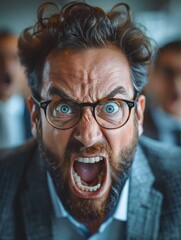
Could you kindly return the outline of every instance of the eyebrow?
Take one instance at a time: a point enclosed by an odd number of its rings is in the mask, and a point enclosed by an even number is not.
[[[52,86],[53,87],[50,87],[48,91],[48,95],[52,96],[56,95],[60,97],[60,98],[71,99],[73,100],[73,98],[71,97],[61,89],[60,89],[56,87]]]
[[[121,86],[120,86],[116,88],[107,95],[106,98],[112,98],[116,95],[118,94],[122,94],[128,96],[127,92],[125,88]]]
[[[56,87],[52,86],[53,87],[50,87],[48,91],[48,95],[53,96],[55,95],[61,97],[59,98],[68,99],[75,101],[75,100],[61,89],[60,89]],[[125,88],[121,86],[118,87],[113,90],[107,95],[106,94],[105,98],[112,98],[118,94],[122,94],[127,96],[127,93]]]

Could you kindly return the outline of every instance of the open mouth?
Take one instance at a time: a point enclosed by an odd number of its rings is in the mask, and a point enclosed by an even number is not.
[[[106,187],[107,188],[106,184],[108,181],[108,163],[106,158],[102,156],[92,156],[90,157],[79,157],[74,160],[72,164],[71,171],[71,184],[73,187],[74,194],[75,193],[81,197],[97,197],[101,195],[101,193],[105,192]]]

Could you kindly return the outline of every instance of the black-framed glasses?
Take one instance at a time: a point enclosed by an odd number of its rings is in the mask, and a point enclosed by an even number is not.
[[[86,107],[93,107],[93,115],[97,123],[102,127],[106,129],[116,129],[121,127],[126,124],[129,119],[132,107],[135,107],[138,97],[139,93],[137,91],[133,101],[123,99],[113,98],[108,98],[102,99],[94,103],[88,102],[80,103],[67,99],[51,100],[40,102],[34,97],[32,96],[33,101],[38,107],[43,109],[47,120],[52,126],[58,129],[65,130],[69,129],[77,125],[80,120],[82,116],[83,108]]]

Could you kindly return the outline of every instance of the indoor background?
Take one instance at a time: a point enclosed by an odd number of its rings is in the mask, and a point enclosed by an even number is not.
[[[135,21],[146,26],[147,32],[156,42],[160,45],[174,38],[181,37],[181,0],[128,0],[124,2],[129,4],[132,10],[132,14]],[[31,25],[35,23],[36,13],[37,9],[40,4],[46,2],[45,0],[0,0],[0,28],[8,28],[12,30],[18,34],[26,27]],[[121,1],[115,0],[86,0],[85,2],[91,3],[93,5],[97,5],[109,10],[112,6]],[[70,1],[66,0],[55,0],[60,6],[65,3]]]

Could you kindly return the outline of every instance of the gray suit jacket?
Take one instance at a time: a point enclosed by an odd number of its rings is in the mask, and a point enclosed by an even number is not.
[[[131,169],[130,188],[128,207],[128,217],[126,235],[128,240],[154,240],[158,239],[171,240],[181,240],[181,149],[177,148],[173,148],[169,149],[158,142],[142,137],[139,144],[134,162]],[[34,140],[28,142],[25,146],[0,152],[0,240],[49,240],[53,239],[53,211],[47,183],[46,170],[42,160],[39,156],[36,142]]]

